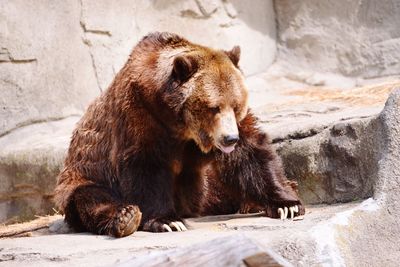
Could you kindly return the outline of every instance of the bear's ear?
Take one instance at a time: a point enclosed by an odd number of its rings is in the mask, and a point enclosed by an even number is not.
[[[239,46],[235,46],[229,51],[224,51],[230,59],[235,66],[238,67],[239,59],[240,61],[241,50]]]
[[[181,55],[183,56],[178,56],[174,58],[173,65],[173,74],[175,78],[181,81],[186,81],[197,69],[198,68],[196,60],[192,57],[188,56],[185,56]]]

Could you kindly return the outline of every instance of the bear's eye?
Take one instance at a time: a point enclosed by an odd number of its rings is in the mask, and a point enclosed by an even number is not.
[[[220,108],[218,107],[210,107],[210,112],[214,115],[218,114],[220,112]]]

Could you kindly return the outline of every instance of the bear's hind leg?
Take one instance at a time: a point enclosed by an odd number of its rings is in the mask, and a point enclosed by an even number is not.
[[[78,231],[89,231],[96,234],[102,234],[111,235],[117,237],[121,237],[129,235],[136,231],[140,224],[141,218],[141,213],[138,207],[133,205],[124,205],[113,196],[109,189],[96,185],[85,185],[77,188],[72,194],[65,209],[65,219],[69,225]]]

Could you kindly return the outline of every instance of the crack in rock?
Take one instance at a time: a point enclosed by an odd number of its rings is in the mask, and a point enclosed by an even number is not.
[[[83,36],[82,40],[85,46],[87,46],[88,50],[91,60],[91,62],[95,77],[98,88],[101,94],[103,92],[99,79],[97,69],[94,56],[90,48],[92,45],[89,39],[87,38],[86,33],[93,33],[97,34],[104,35],[111,37],[111,33],[109,31],[97,30],[88,30],[84,21],[83,20],[83,0],[79,0],[81,9],[79,22],[83,32]]]
[[[53,117],[42,119],[36,119],[29,120],[19,123],[14,127],[2,133],[0,133],[0,138],[1,138],[20,128],[21,128],[35,124],[47,122],[51,122],[58,121],[71,117],[79,116],[79,117],[83,114],[72,114],[67,116]]]
[[[37,62],[37,60],[38,59],[34,58],[18,59],[12,56],[8,49],[4,47],[3,46],[0,50],[0,63],[5,63],[20,64],[24,64],[28,63]]]
[[[195,2],[203,16],[203,17],[208,18],[212,16],[210,15],[212,15],[217,11],[218,7],[213,7],[215,8],[210,11],[207,11],[203,4],[202,4],[200,0],[195,0]]]
[[[88,29],[85,23],[81,19],[80,24],[82,28],[85,33],[89,33],[101,35],[105,35],[110,37],[112,36],[111,32],[107,30],[93,29]]]
[[[232,3],[227,0],[223,0],[222,2],[223,4],[224,10],[227,16],[231,18],[231,19],[235,19],[238,15],[238,13]]]
[[[326,126],[316,129],[315,128],[309,129],[305,131],[300,131],[289,134],[287,136],[283,137],[279,137],[275,138],[272,140],[272,144],[274,144],[292,140],[299,140],[311,137],[317,135],[329,127],[327,126]]]
[[[213,14],[217,12],[218,8],[219,7],[213,7],[211,10],[207,11],[207,10],[201,2],[200,0],[195,0],[196,5],[201,14],[199,14],[195,11],[191,9],[182,10],[181,12],[181,16],[195,19],[206,19],[210,18]]]
[[[291,133],[283,137],[277,137],[272,139],[271,143],[274,144],[280,143],[293,140],[301,140],[307,138],[312,137],[320,133],[329,128],[335,127],[334,126],[338,123],[340,123],[344,121],[348,121],[356,119],[365,119],[377,117],[374,115],[367,115],[365,116],[359,116],[347,117],[339,119],[339,121],[334,122],[329,125],[321,126],[321,127],[302,130]]]

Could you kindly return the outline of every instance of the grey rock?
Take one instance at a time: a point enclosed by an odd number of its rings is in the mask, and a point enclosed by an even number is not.
[[[15,221],[27,220],[35,218],[35,215],[44,215],[54,213],[51,199],[56,182],[56,177],[60,171],[73,128],[79,117],[70,117],[65,119],[51,122],[39,123],[19,128],[15,130],[11,133],[0,138],[0,175],[1,179],[0,190],[0,222],[4,222],[9,223]]]
[[[241,65],[246,74],[252,74],[265,70],[275,58],[275,24],[272,0],[265,1],[257,0],[251,6],[238,1],[229,2],[229,9],[223,8],[227,4],[221,0],[171,1],[162,0],[154,1],[121,1],[114,3],[105,0],[97,1],[75,0],[71,2],[56,3],[49,1],[4,1],[0,6],[0,135],[6,134],[16,128],[36,122],[64,118],[68,116],[82,114],[87,104],[108,87],[116,73],[122,67],[135,43],[151,31],[169,31],[178,33],[196,42],[218,48],[229,49],[236,45],[241,45],[243,56]],[[187,12],[197,16],[184,16]]]
[[[265,129],[270,136],[273,144],[282,158],[284,167],[288,178],[298,181],[300,194],[305,203],[312,204],[347,202],[363,199],[373,196],[381,153],[381,139],[379,114],[389,93],[400,85],[398,81],[390,82],[347,89],[333,89],[321,87],[311,87],[306,84],[306,89],[286,88],[278,92],[269,93],[276,85],[272,84],[272,89],[264,90],[263,104],[255,106],[254,111],[260,118],[260,126]]]
[[[341,249],[346,261],[353,265],[366,266],[396,266],[400,259],[399,246],[398,241],[400,237],[399,229],[400,225],[398,218],[400,215],[399,203],[400,185],[400,87],[392,93],[387,102],[384,109],[378,118],[380,126],[375,132],[375,137],[379,143],[379,151],[378,168],[375,177],[374,198],[376,198],[378,203],[378,208],[371,212],[361,212],[350,217],[348,225],[338,229],[338,237],[342,242]],[[374,256],[366,257],[366,253]]]
[[[346,76],[360,76],[366,78],[370,78],[388,75],[400,74],[400,42],[398,38],[400,34],[400,19],[398,15],[400,11],[400,3],[395,0],[377,1],[371,0],[349,1],[342,0],[338,1],[322,1],[315,0],[297,1],[283,0],[285,1],[274,1],[278,27],[278,36],[279,62],[289,68],[294,68],[301,71],[305,69],[320,72],[331,72],[340,73]]]
[[[90,101],[99,94],[91,65],[91,59],[81,38],[82,29],[79,24],[80,5],[77,1],[57,3],[49,1],[13,1],[0,4],[0,47],[1,55],[0,66],[0,136],[22,126],[37,122],[64,118],[73,115],[79,115]]]
[[[376,132],[379,126],[375,117],[360,119],[354,119],[337,123],[309,137],[291,138],[275,144],[278,152],[282,158],[286,172],[289,178],[298,181],[300,193],[306,203],[311,204],[346,202],[364,199],[372,196],[378,167],[378,154],[379,140]]]

